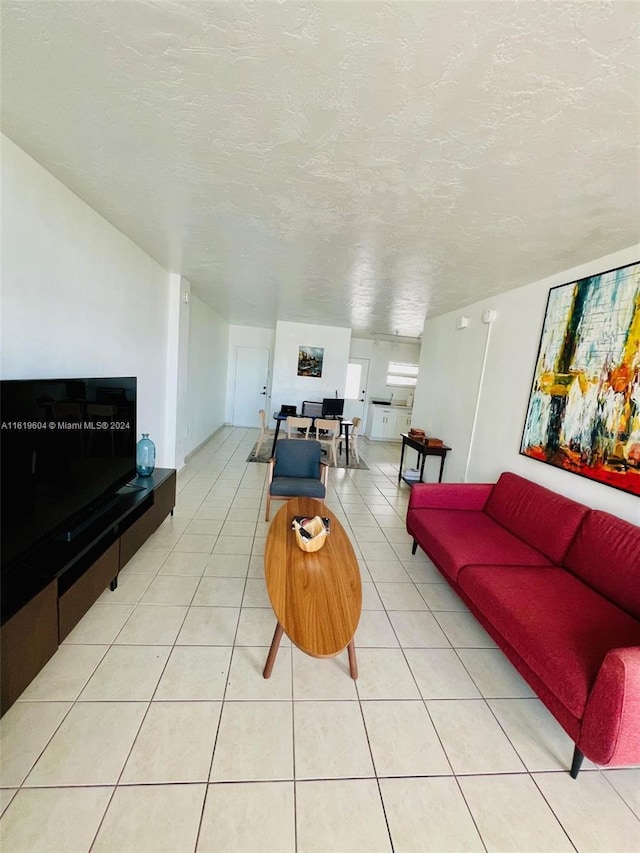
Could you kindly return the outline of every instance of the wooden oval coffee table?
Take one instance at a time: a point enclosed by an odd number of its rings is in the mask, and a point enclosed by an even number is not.
[[[277,619],[277,624],[263,674],[264,678],[270,678],[283,631],[295,645],[310,656],[321,658],[333,657],[347,648],[351,678],[357,679],[357,665],[353,638],[360,618],[362,603],[362,590],[359,568],[353,548],[341,524],[322,502],[308,498],[295,498],[286,502],[273,519],[267,536],[264,561],[266,585],[271,603]],[[323,547],[311,553],[299,549],[291,524],[294,516],[312,517],[316,515],[330,518],[330,532]]]

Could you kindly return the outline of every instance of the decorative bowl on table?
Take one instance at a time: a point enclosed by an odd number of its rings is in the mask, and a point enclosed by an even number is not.
[[[320,549],[326,543],[327,531],[323,520],[319,515],[305,521],[302,525],[297,522],[294,523],[294,528],[297,544],[303,551],[310,552],[314,552]]]

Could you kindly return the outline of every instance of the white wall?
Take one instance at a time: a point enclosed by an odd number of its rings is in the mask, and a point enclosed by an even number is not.
[[[235,379],[236,356],[238,347],[252,347],[269,350],[270,354],[268,392],[264,407],[270,418],[271,406],[271,385],[273,374],[273,363],[275,339],[275,328],[253,327],[237,325],[230,325],[229,330],[229,344],[228,359],[229,367],[226,394],[225,422],[230,424],[233,420],[234,398],[236,392]],[[242,389],[238,389],[241,394]]]
[[[400,343],[396,346],[392,341],[380,341],[376,344],[374,340],[351,338],[348,358],[363,358],[369,360],[369,372],[368,397],[390,397],[393,392],[395,402],[405,402],[407,390],[398,388],[391,388],[386,385],[387,368],[390,361],[418,363],[420,355],[420,346],[416,344]],[[235,388],[234,379],[234,368],[237,347],[256,347],[269,350],[271,354],[270,369],[269,395],[266,406],[267,412],[274,411],[280,407],[271,400],[274,371],[274,359],[276,332],[275,328],[254,327],[231,325],[229,329],[229,370],[225,414],[225,421],[231,424],[232,418]],[[306,324],[293,324],[305,334],[310,327]],[[336,388],[328,384],[329,392],[326,396],[334,396]],[[307,383],[301,377],[302,391],[308,390]],[[322,335],[326,335],[326,330],[332,327],[320,327]],[[343,377],[339,390],[344,391],[344,381]],[[294,347],[297,359],[297,343]],[[308,397],[301,397],[300,402]],[[291,367],[288,362],[287,371]],[[288,402],[282,398],[281,402]]]
[[[190,300],[185,431],[184,445],[186,453],[192,452],[224,424],[228,360],[229,325],[216,312],[200,299],[192,290]]]
[[[387,399],[393,394],[393,403],[405,403],[408,389],[386,386],[386,380],[389,362],[394,361],[406,363],[419,363],[420,353],[420,346],[415,344],[386,341],[379,340],[376,344],[374,340],[351,338],[350,358],[364,358],[369,359],[368,397]]]
[[[469,448],[481,366],[489,327],[481,323],[481,315],[486,308],[493,308],[498,314],[491,327],[484,381],[480,396],[475,433],[471,447],[467,480],[471,482],[493,482],[503,470],[511,470],[578,501],[640,524],[640,502],[636,497],[520,455],[519,450],[548,292],[551,287],[637,261],[640,256],[640,246],[635,246],[459,310],[425,322],[420,367],[420,377],[414,404],[414,424],[424,424],[428,432],[441,438],[452,447],[445,466],[445,481],[462,481]],[[456,319],[463,314],[470,318],[468,329],[456,331]]]
[[[188,382],[191,293],[191,284],[178,274],[173,274],[172,279],[171,312],[170,323],[174,323],[170,334],[169,373],[169,382],[173,379],[174,395],[168,398],[167,419],[173,419],[175,431],[175,466],[179,471],[183,466],[188,450],[188,438],[187,434],[188,422]],[[175,412],[171,412],[171,407],[175,407]]]
[[[474,319],[465,330],[456,330],[456,320],[463,312],[445,315],[426,322],[422,341],[419,376],[414,399],[412,425],[425,429],[428,435],[442,439],[453,450],[447,454],[444,479],[451,482],[459,482],[463,480],[480,374],[487,327],[479,322],[480,313],[475,305],[464,309],[465,316],[473,314]],[[439,459],[427,459],[428,480],[432,480],[437,474]]]
[[[3,378],[72,377],[134,375],[138,377],[138,432],[147,431],[156,443],[158,466],[173,466],[174,446],[167,440],[165,413],[167,378],[169,277],[166,271],[6,137],[2,136],[2,305],[0,359]]]
[[[343,397],[350,346],[351,330],[346,328],[278,321],[276,328],[271,407],[274,411],[279,410],[281,404],[296,404],[299,410],[303,400],[321,401],[325,397],[334,397],[337,389],[339,397]],[[322,376],[318,378],[298,376],[297,371],[299,347],[324,347],[324,358]]]

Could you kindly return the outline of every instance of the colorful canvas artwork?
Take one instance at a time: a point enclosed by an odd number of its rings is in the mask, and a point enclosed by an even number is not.
[[[297,375],[302,376],[320,378],[322,374],[324,352],[324,348],[299,346],[298,365]]]
[[[520,451],[524,455],[640,496],[640,262],[552,288],[549,295]]]

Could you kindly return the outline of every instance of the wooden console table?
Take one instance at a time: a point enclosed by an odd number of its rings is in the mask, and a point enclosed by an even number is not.
[[[404,481],[411,485],[417,482],[423,482],[425,462],[427,456],[437,456],[441,458],[438,482],[442,482],[446,454],[451,448],[445,445],[430,445],[425,442],[414,439],[407,434],[401,434],[402,442],[402,446],[398,478],[398,482]],[[407,447],[417,451],[418,455],[418,461],[420,468],[420,479],[417,481],[408,479],[403,476],[403,464],[405,452]]]

